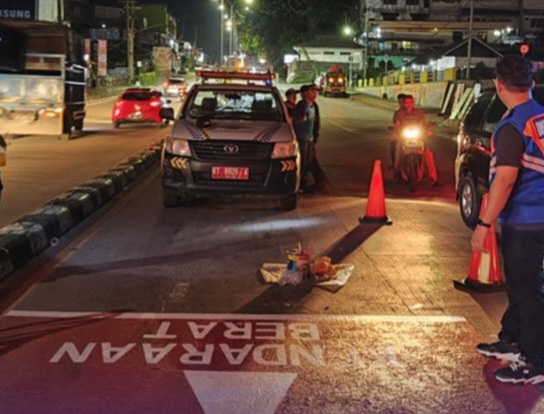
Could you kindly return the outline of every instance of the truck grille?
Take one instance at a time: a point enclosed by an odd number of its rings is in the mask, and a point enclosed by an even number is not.
[[[194,141],[190,142],[192,152],[196,158],[201,160],[224,161],[258,161],[269,160],[273,149],[274,144],[249,141],[208,141]]]

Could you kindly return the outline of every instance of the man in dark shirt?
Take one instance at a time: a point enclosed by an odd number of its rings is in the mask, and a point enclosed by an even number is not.
[[[293,117],[294,126],[300,150],[302,167],[301,171],[302,191],[311,191],[306,181],[307,172],[311,172],[317,187],[323,182],[323,172],[319,164],[316,153],[316,144],[319,138],[320,120],[319,108],[316,101],[318,90],[316,85],[311,84],[302,86],[301,93],[302,100],[297,103]]]
[[[501,247],[508,298],[508,306],[502,318],[498,342],[478,344],[477,351],[484,356],[512,360],[511,366],[495,371],[495,378],[502,383],[517,384],[536,384],[544,382],[544,143],[544,108],[532,99],[533,76],[531,63],[520,56],[506,56],[497,63],[496,93],[509,110],[497,126],[491,141],[492,157],[490,163],[490,186],[488,206],[482,213],[472,236],[472,247],[474,251],[485,252],[485,241],[494,221],[500,218],[501,230]]]

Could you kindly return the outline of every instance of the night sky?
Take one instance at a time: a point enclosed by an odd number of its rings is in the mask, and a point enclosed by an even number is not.
[[[171,12],[178,19],[178,30],[184,39],[192,43],[196,40],[197,48],[203,48],[206,53],[217,56],[219,53],[220,35],[219,31],[220,21],[220,15],[217,7],[217,3],[212,0],[136,0],[140,4],[166,4]],[[122,4],[120,0],[90,0],[96,4],[101,4],[111,6],[118,7]]]

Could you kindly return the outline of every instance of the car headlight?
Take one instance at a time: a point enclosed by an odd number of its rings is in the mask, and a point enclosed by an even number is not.
[[[166,148],[166,152],[173,154],[187,157],[191,157],[191,151],[189,143],[187,140],[179,139],[174,139],[170,138],[165,141]]]
[[[298,144],[295,142],[288,142],[284,143],[275,143],[271,158],[273,159],[277,159],[293,157],[297,155],[298,148]]]

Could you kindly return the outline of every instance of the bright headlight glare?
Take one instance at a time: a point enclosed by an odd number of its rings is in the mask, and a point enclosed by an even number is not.
[[[276,143],[274,147],[272,155],[272,159],[279,159],[292,157],[296,156],[298,148],[296,143],[292,142],[287,142],[285,143]]]
[[[402,136],[407,139],[416,139],[421,138],[421,130],[418,128],[404,128],[402,132]]]
[[[166,152],[177,155],[189,157],[191,156],[191,151],[189,143],[187,140],[177,139],[173,139],[169,138],[166,142]]]

